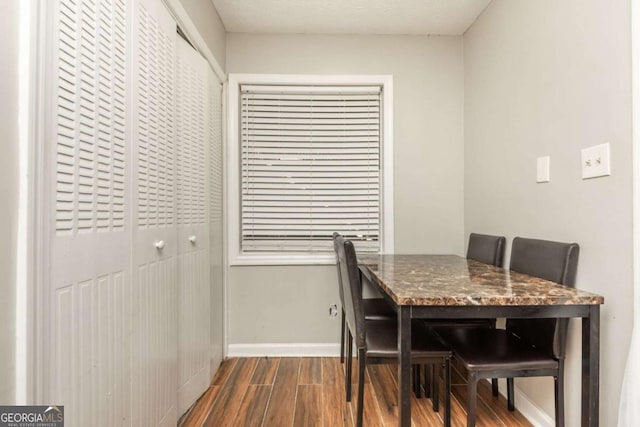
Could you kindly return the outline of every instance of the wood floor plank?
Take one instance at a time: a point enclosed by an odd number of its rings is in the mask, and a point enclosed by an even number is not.
[[[300,372],[298,384],[301,385],[318,385],[322,384],[322,365],[321,358],[302,358],[300,368]]]
[[[466,427],[466,411],[465,409],[466,401],[461,402],[452,392],[450,397],[451,407],[451,427]],[[440,378],[439,385],[440,412],[439,412],[441,419],[444,415],[443,409],[444,407],[444,382],[442,378]],[[465,387],[464,382],[458,384],[456,385]],[[452,368],[452,384],[454,379],[454,374]],[[456,377],[458,380],[460,377]],[[440,369],[440,374],[442,373]]]
[[[501,419],[497,418],[494,412],[490,410],[482,400],[478,400],[476,407],[476,427],[505,427],[505,423]],[[462,405],[465,411],[465,419],[466,417],[466,405],[468,393],[467,392],[467,385],[459,385],[455,386],[452,386],[452,393]]]
[[[465,407],[466,402],[461,402],[452,392],[451,399],[451,427],[466,427],[467,421]],[[441,397],[441,404],[443,404],[443,401]],[[440,388],[443,392],[444,387]]]
[[[266,410],[272,390],[272,385],[249,385],[239,409],[237,417],[234,421],[233,425],[237,427],[258,427],[262,426]]]
[[[377,400],[376,392],[371,383],[367,372],[365,370],[364,393],[363,399],[364,401],[363,426],[369,426],[382,427],[384,424]],[[353,382],[352,405],[353,415],[355,424],[357,413],[358,383],[357,375]],[[354,363],[354,370],[358,370],[358,365]]]
[[[364,404],[364,408],[363,421],[364,425],[369,426],[378,426],[383,427],[384,425],[378,404],[375,390],[370,382],[365,381]],[[355,395],[353,399],[358,399]]]
[[[516,410],[512,412],[507,409],[507,400],[501,393],[497,398],[492,395],[490,382],[481,381],[478,386],[478,397],[487,407],[491,409],[498,418],[511,427],[530,427],[534,426],[517,410],[517,401],[516,404]]]
[[[355,427],[355,424],[353,416],[353,407],[351,403],[348,403],[344,412],[344,426],[347,427]],[[329,426],[326,423],[325,426]],[[326,415],[325,418],[326,420]]]
[[[211,385],[223,385],[226,381],[229,375],[235,366],[238,360],[237,358],[231,358],[223,361],[218,369],[213,379],[212,380]]]
[[[322,358],[323,382],[323,402],[324,422],[326,427],[353,425],[350,410],[345,400],[344,387],[344,372],[338,358]]]
[[[266,426],[288,426],[292,425],[295,406],[296,389],[300,365],[300,358],[281,358],[279,366],[274,382],[270,400],[267,409],[264,424]]]
[[[370,365],[368,368],[372,385],[376,395],[378,405],[383,421],[386,425],[392,425],[398,421],[397,387],[393,375],[389,369],[389,365]]]
[[[280,362],[280,358],[274,358],[264,357],[259,359],[256,369],[252,378],[250,384],[268,385],[272,385]]]
[[[424,397],[418,400],[412,391],[411,396],[412,402],[411,406],[412,412],[412,425],[416,426],[429,425],[429,426],[433,425],[436,426],[444,423],[442,417],[443,406],[440,407],[440,412],[433,412],[432,400]],[[387,387],[391,387],[392,398],[397,408],[397,396],[398,392],[397,383],[397,372],[398,366],[394,364],[395,365],[385,365],[391,382]],[[395,410],[393,423],[397,423],[398,410]],[[373,376],[371,375],[373,382]]]
[[[354,358],[353,403],[346,403],[344,389],[344,366],[340,364],[338,358],[302,359],[231,359],[225,362],[216,376],[220,385],[211,386],[196,404],[183,425],[187,427],[216,426],[263,426],[268,427],[312,425],[323,425],[329,427],[354,427],[357,393],[357,362]],[[397,426],[397,365],[369,365],[366,372],[364,426]],[[478,386],[478,427],[528,427],[532,425],[521,413],[506,411],[506,400],[503,396],[492,398],[489,383],[481,382]],[[416,427],[442,425],[444,405],[444,385],[442,379],[439,383],[440,391],[440,413],[433,413],[431,399],[418,399],[412,394],[412,425]],[[452,427],[466,427],[466,414],[465,410],[467,393],[465,382],[466,374],[459,372],[460,366],[452,370],[452,379],[456,386],[452,386],[451,407]],[[318,368],[314,364],[320,365],[320,384],[301,384],[318,380]],[[267,384],[249,384],[254,381],[271,383]]]
[[[434,412],[432,408],[431,400],[423,397],[419,400],[413,392],[411,395],[411,413],[412,425],[416,427],[429,426],[443,426],[443,419],[440,417],[443,410],[441,406],[440,412]],[[394,423],[398,422],[396,416]],[[395,424],[386,424],[390,426]]]
[[[296,406],[293,427],[323,427],[323,422],[322,385],[298,385],[297,389]]]
[[[222,386],[210,386],[195,404],[189,415],[182,425],[182,427],[199,427],[203,424],[210,412],[214,402]]]
[[[241,404],[254,371],[257,364],[257,359],[253,358],[247,359],[243,358],[238,360],[214,402],[212,409],[204,424],[206,426],[228,426],[232,425]]]

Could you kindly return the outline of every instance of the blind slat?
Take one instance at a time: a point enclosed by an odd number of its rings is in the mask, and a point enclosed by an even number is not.
[[[370,203],[378,198],[375,192],[364,189],[354,188],[342,190],[338,193],[324,190],[318,191],[314,191],[314,195],[310,195],[308,191],[303,189],[292,188],[288,189],[286,193],[274,193],[269,189],[265,188],[256,190],[255,196],[248,192],[248,187],[243,195],[244,200],[265,200],[286,201],[288,198],[291,199],[307,201],[312,200],[356,200],[365,200]],[[273,195],[280,196],[276,199]]]
[[[281,142],[300,144],[301,146],[312,143],[322,145],[325,143],[334,143],[351,142],[358,143],[372,142],[379,143],[379,136],[342,136],[338,137],[326,136],[314,136],[306,138],[302,138],[298,136],[276,135],[247,135],[243,133],[242,138],[251,141],[251,145],[247,145],[243,147],[243,151],[250,147],[254,149],[258,146],[256,143],[264,142],[269,143],[275,143],[276,147]]]
[[[313,122],[312,126],[345,126],[378,125],[377,114],[365,115],[362,117],[344,117],[340,115],[325,117],[318,117],[314,114]],[[308,117],[287,117],[283,115],[276,115],[275,117],[251,116],[245,118],[246,122],[249,126],[292,126],[309,126]]]
[[[264,120],[280,120],[284,121],[307,120],[309,116],[309,112],[292,111],[287,114],[282,110],[266,111],[261,111],[254,109],[247,111],[243,111],[243,118],[256,122]],[[321,122],[325,120],[359,119],[372,120],[376,120],[379,115],[379,110],[363,111],[356,111],[353,109],[342,111],[325,111],[327,112],[314,111],[314,121]]]

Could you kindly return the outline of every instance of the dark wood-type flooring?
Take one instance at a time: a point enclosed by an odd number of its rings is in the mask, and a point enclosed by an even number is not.
[[[357,361],[354,360],[353,391],[351,404],[345,401],[343,365],[335,358],[233,358],[223,362],[206,393],[201,397],[184,420],[184,427],[203,426],[323,426],[330,427],[354,425],[357,394]],[[397,426],[397,365],[369,365],[365,379],[364,426]],[[502,396],[495,398],[491,395],[490,384],[482,382],[479,387],[477,426],[532,426],[519,412],[509,412],[506,407],[506,399]],[[464,405],[467,393],[464,376],[460,374],[459,367],[452,368],[452,426],[466,426],[466,416]],[[438,413],[433,412],[430,398],[417,399],[412,392],[412,421],[414,426],[442,426],[443,404]]]

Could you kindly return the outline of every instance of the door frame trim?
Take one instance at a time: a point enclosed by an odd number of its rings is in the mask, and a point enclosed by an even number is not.
[[[52,3],[35,0],[26,0],[21,3],[21,25],[25,24],[29,26],[19,37],[27,37],[28,41],[21,40],[21,54],[28,63],[19,83],[28,85],[26,94],[21,91],[21,101],[26,103],[21,109],[21,131],[20,150],[21,180],[25,185],[21,187],[21,196],[24,200],[19,214],[24,226],[17,238],[24,243],[23,250],[19,255],[24,262],[18,264],[17,299],[16,314],[18,326],[16,348],[16,404],[44,403],[46,384],[45,378],[46,350],[45,324],[48,314],[46,304],[46,278],[49,242],[47,222],[46,171],[45,167],[46,145],[45,137],[50,123],[46,114],[51,97],[45,93],[51,78],[45,70],[51,59],[51,53],[47,48],[46,34],[53,22],[46,17],[53,9]]]

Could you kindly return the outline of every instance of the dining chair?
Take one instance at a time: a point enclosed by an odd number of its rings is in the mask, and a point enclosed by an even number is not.
[[[498,267],[502,267],[506,241],[505,237],[473,233],[469,235],[469,241],[466,258],[472,260],[480,262]],[[496,319],[437,319],[432,320],[426,320],[427,324],[432,327],[441,327],[445,326],[458,327],[468,326],[469,327],[476,327],[480,326],[487,327],[495,327]]]
[[[345,354],[345,346],[350,349],[353,344],[352,336],[349,330],[346,326],[346,321],[344,309],[344,301],[342,283],[342,275],[339,260],[337,254],[337,248],[336,237],[341,235],[334,231],[333,236],[338,278],[339,292],[341,303],[341,335],[340,362],[344,364]],[[383,298],[363,298],[362,302],[365,315],[365,320],[383,320],[396,319],[397,316],[392,306]],[[414,392],[417,398],[421,398],[420,377],[420,365],[412,365],[412,370],[414,377]],[[439,404],[438,389],[434,389],[433,396],[430,396],[429,389],[426,387],[425,397],[432,397],[432,407],[435,413],[439,411]],[[350,355],[347,359],[347,366],[345,370],[345,380],[351,372],[352,366],[352,360]],[[347,395],[350,396],[350,383],[345,381],[345,390]],[[366,277],[360,274],[361,285]]]
[[[488,264],[498,267],[503,267],[504,254],[507,239],[503,236],[497,236],[474,233],[470,233],[466,258]],[[482,326],[495,328],[496,324],[496,319],[475,319],[477,324],[473,326]],[[499,395],[498,378],[492,378],[492,395],[496,397]],[[466,324],[473,325],[473,321]]]
[[[393,308],[384,298],[368,298],[363,300],[365,319],[370,320],[381,320],[385,319],[396,318],[396,314]],[[334,250],[336,254],[336,260],[338,280],[339,295],[341,306],[340,362],[344,364],[345,350],[345,342],[349,338],[345,335],[350,333],[346,327],[346,321],[344,307],[344,301],[341,270],[337,255],[337,248],[336,237],[341,235],[334,231],[333,238]]]
[[[502,267],[503,263],[506,241],[505,237],[474,233],[470,232],[466,258],[495,266]]]
[[[364,400],[364,377],[367,364],[383,364],[398,363],[399,356],[397,342],[397,323],[395,319],[377,320],[366,320],[364,310],[362,291],[361,277],[355,249],[351,241],[345,239],[341,236],[336,236],[335,239],[342,280],[345,312],[347,327],[351,333],[358,353],[358,394],[356,423],[357,427],[361,427],[363,422]],[[411,364],[440,364],[445,367],[444,422],[445,427],[450,427],[450,365],[451,351],[421,322],[413,322],[412,327],[412,337]],[[347,401],[351,401],[351,375],[350,362],[347,366]],[[352,346],[348,346],[347,351],[350,359]]]
[[[475,426],[477,391],[477,381],[486,378],[507,378],[508,409],[514,411],[514,377],[549,376],[554,377],[555,407],[555,420],[558,427],[564,427],[564,365],[568,319],[548,319],[506,319],[506,329],[476,328],[437,328],[436,332],[452,349],[455,357],[466,368],[468,385],[467,420],[467,427]],[[579,255],[579,246],[575,243],[564,243],[516,237],[513,241],[511,255],[510,270],[555,282],[566,286],[575,287],[575,281]]]
[[[503,267],[504,254],[506,243],[506,237],[474,233],[470,233],[466,257],[468,259],[499,267]],[[441,319],[439,320],[426,320],[427,326],[432,328],[451,327],[457,328],[462,327],[484,327],[495,328],[496,323],[496,319]],[[428,398],[430,390],[438,390],[438,379],[437,374],[433,373],[431,385],[429,379],[429,371],[425,369],[425,393]],[[492,377],[492,394],[497,397],[499,393],[498,386],[498,380]]]

